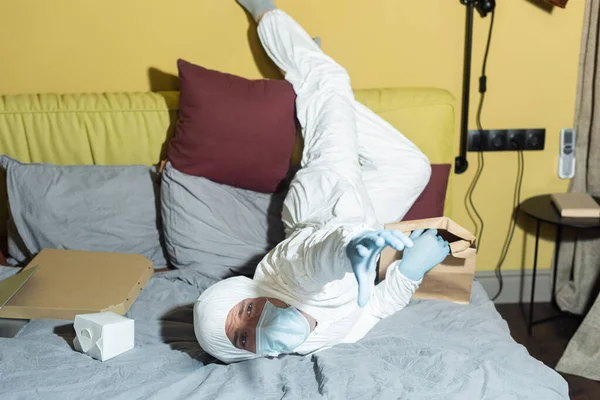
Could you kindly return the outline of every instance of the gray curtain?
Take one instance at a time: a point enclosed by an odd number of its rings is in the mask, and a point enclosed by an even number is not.
[[[596,230],[579,232],[573,241],[563,242],[560,249],[559,264],[557,275],[557,303],[562,310],[582,315],[592,305],[583,322],[570,342],[556,369],[561,372],[577,375],[600,381],[600,298],[596,297],[598,280],[600,272],[600,233]],[[600,90],[600,73],[599,34],[600,0],[587,0],[582,40],[575,125],[577,134],[576,156],[577,160],[576,174],[571,185],[571,191],[589,193],[593,196],[600,196]],[[571,266],[573,266],[573,276],[571,277]]]
[[[577,137],[576,152],[576,171],[570,190],[574,192],[586,192],[594,196],[600,196],[600,90],[600,63],[598,50],[599,42],[599,28],[600,0],[588,0],[586,5],[580,63],[575,125]],[[560,250],[557,277],[557,302],[562,310],[582,315],[589,305],[591,295],[597,282],[600,271],[600,236],[597,230],[591,231],[579,230],[576,237],[570,232],[565,232],[565,236],[570,240],[563,241]],[[573,276],[571,280],[571,269],[573,265]]]

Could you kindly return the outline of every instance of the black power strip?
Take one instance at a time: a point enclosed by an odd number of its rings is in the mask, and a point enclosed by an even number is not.
[[[506,129],[502,130],[469,130],[468,151],[472,152],[489,151],[512,151],[523,150],[527,151],[536,150],[544,150],[545,142],[545,129]]]

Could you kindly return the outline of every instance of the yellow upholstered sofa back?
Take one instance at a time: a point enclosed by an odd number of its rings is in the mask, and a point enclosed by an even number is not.
[[[155,93],[131,93],[47,94],[0,96],[0,154],[5,154],[24,162],[39,162],[59,164],[142,164],[146,165],[157,164],[164,157],[168,140],[172,136],[177,118],[179,96],[177,92],[159,92]],[[428,88],[399,88],[395,89],[373,89],[356,91],[356,98],[390,122],[425,152],[433,163],[453,163],[455,151],[455,116],[454,99],[447,91]],[[2,181],[0,185],[0,221],[6,221],[7,212],[5,186]],[[295,162],[300,154],[298,147],[295,152]],[[5,224],[1,223],[0,233],[4,233]]]

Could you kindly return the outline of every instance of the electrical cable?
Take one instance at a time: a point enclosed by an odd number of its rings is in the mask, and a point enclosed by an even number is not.
[[[485,225],[483,220],[474,203],[473,198],[474,191],[483,171],[485,163],[482,149],[483,147],[483,128],[481,120],[486,90],[487,92],[487,78],[486,74],[487,64],[493,31],[495,15],[494,9],[492,10],[487,42],[482,65],[482,72],[479,81],[479,86],[480,98],[476,118],[477,129],[479,130],[480,146],[478,154],[478,164],[476,172],[468,189],[465,200],[468,202],[480,225],[480,229],[475,222],[478,237],[477,242],[478,249],[480,249]]]
[[[483,146],[482,133],[483,129],[481,123],[481,115],[485,97],[485,94],[481,94],[478,108],[477,117],[476,119],[480,137],[480,148],[478,154],[478,164],[476,172],[468,192],[468,200],[473,212],[479,221],[480,226],[477,230],[477,244],[479,250],[482,240],[485,224],[473,201],[473,193],[484,169],[485,163],[483,152]]]
[[[495,14],[494,10],[492,10],[489,31],[482,66],[482,72],[479,81],[479,86],[480,98],[476,116],[476,123],[479,133],[480,143],[479,141],[480,148],[478,154],[478,164],[477,169],[467,193],[465,200],[468,202],[480,225],[477,230],[477,241],[478,247],[480,250],[482,241],[485,224],[483,219],[477,209],[473,200],[473,194],[481,176],[485,165],[483,151],[483,125],[481,121],[484,102],[487,89],[487,78],[486,74],[487,64],[493,31]],[[513,216],[509,225],[508,232],[501,253],[500,257],[495,269],[495,274],[499,284],[498,292],[492,299],[493,302],[499,297],[503,289],[503,279],[501,270],[511,244],[517,224],[518,213],[521,200],[521,193],[525,167],[523,150],[520,144],[516,140],[512,140],[511,144],[517,148],[518,154],[518,170],[513,199]]]
[[[523,150],[518,142],[514,140],[510,142],[517,147],[518,153],[518,177],[516,182],[514,195],[513,198],[513,217],[510,224],[507,236],[504,243],[498,263],[495,269],[495,274],[499,284],[498,292],[492,297],[492,301],[495,301],[500,295],[503,289],[503,279],[501,269],[509,250],[517,224],[517,220],[519,211],[519,206],[521,203],[521,193],[525,167]]]

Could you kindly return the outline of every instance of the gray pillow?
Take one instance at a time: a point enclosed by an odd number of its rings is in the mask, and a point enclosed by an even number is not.
[[[252,276],[258,263],[266,253],[284,239],[284,229],[281,220],[281,214],[285,193],[265,194],[213,182],[205,178],[192,176],[180,172],[167,163],[162,175],[161,202],[163,225],[166,246],[172,265],[179,268],[191,268],[210,278],[222,279],[235,275]]]
[[[154,168],[145,166],[96,166],[92,165],[62,166],[47,164],[28,164],[19,162],[7,156],[0,156],[0,164],[6,171],[10,213],[8,226],[9,254],[13,262],[26,263],[44,248],[50,248],[142,254],[153,262],[155,268],[163,268],[167,266],[158,205],[160,180]]]

